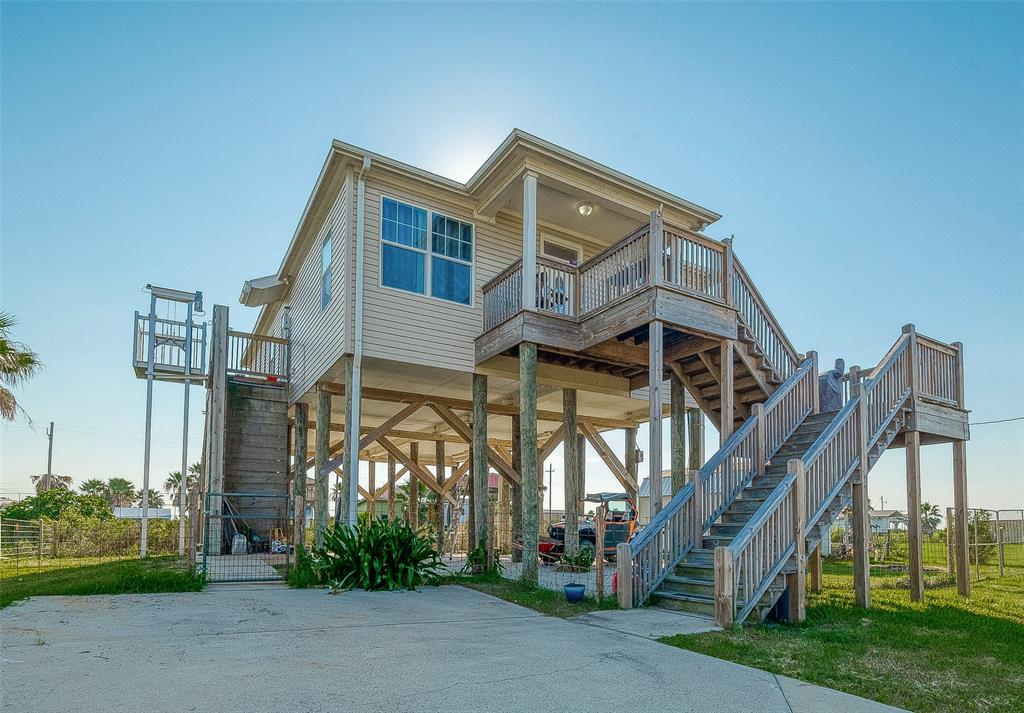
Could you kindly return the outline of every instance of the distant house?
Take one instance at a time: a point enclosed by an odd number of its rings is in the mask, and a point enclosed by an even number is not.
[[[641,483],[638,493],[638,500],[637,504],[638,512],[638,524],[642,525],[647,524],[650,520],[650,497],[651,487],[649,478],[644,478]],[[670,470],[666,470],[662,472],[661,482],[662,486],[663,502],[667,503],[672,496],[672,483]]]
[[[871,532],[881,534],[894,531],[907,530],[907,519],[905,514],[898,510],[870,510],[869,515]],[[844,529],[848,527],[847,515],[845,513],[836,519],[833,528]]]
[[[113,510],[114,517],[120,519],[141,519],[143,510],[141,507],[115,507]],[[170,508],[148,508],[148,519],[164,519],[168,520],[172,519],[172,512]]]

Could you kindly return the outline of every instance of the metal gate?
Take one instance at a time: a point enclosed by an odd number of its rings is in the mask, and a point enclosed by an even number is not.
[[[254,582],[286,579],[294,559],[294,551],[291,541],[292,523],[290,495],[259,493],[207,493],[204,510],[204,531],[201,567],[209,582]]]

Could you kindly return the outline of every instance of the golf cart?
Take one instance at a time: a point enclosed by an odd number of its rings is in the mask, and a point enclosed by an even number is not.
[[[603,508],[606,512],[604,520],[604,538],[602,551],[605,559],[610,562],[615,561],[616,547],[620,542],[628,542],[636,532],[638,513],[635,503],[626,492],[589,494],[582,502],[595,503],[597,512],[594,516],[581,519],[578,526],[580,546],[581,550],[589,547],[596,551],[597,533],[598,529],[596,519]],[[549,525],[548,537],[541,540],[538,545],[540,560],[548,564],[557,562],[565,550],[565,521]],[[517,538],[515,545],[521,548],[523,543]]]

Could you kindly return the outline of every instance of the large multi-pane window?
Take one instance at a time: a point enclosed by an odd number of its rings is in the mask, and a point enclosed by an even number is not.
[[[331,269],[332,253],[332,233],[329,231],[322,245],[321,256],[321,308],[324,309],[330,303],[332,288],[332,273]]]
[[[383,285],[468,305],[472,298],[473,225],[389,198],[384,198],[382,204],[382,254],[381,281]],[[430,226],[429,245],[427,231],[428,221]]]

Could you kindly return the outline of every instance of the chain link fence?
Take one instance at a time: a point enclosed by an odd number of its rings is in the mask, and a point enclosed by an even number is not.
[[[1024,510],[996,510],[972,507],[967,512],[968,562],[971,578],[976,581],[987,578],[1024,574]],[[922,561],[925,574],[941,580],[951,579],[955,570],[956,545],[953,533],[956,526],[953,508],[947,508],[944,520],[937,515],[923,516],[923,529],[921,543]],[[907,570],[909,566],[909,545],[905,518],[873,524],[874,531],[870,535],[869,556],[872,570],[878,572]],[[852,542],[843,517],[831,532],[830,558],[839,560],[852,561]]]
[[[15,576],[33,571],[78,567],[112,560],[139,558],[141,538],[141,521],[131,519],[106,519],[74,517],[60,520],[22,520],[0,517],[0,577]],[[178,554],[178,534],[179,522],[175,520],[150,520],[148,524],[148,553],[152,556]]]

